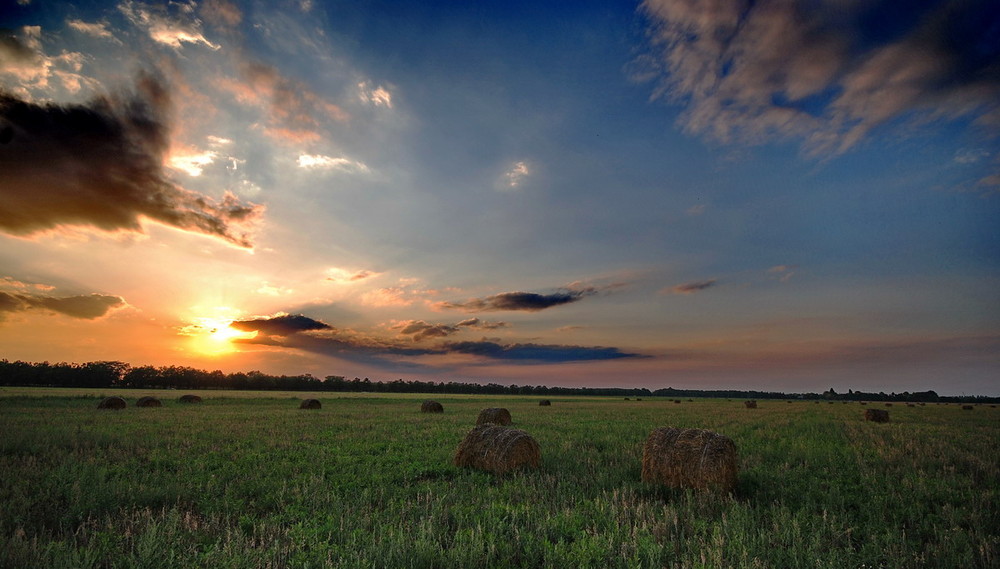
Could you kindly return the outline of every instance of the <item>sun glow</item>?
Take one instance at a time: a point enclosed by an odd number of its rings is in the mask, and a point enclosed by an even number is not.
[[[231,317],[199,317],[194,319],[194,323],[183,328],[181,333],[190,337],[191,347],[197,353],[210,356],[221,356],[239,351],[235,340],[242,340],[251,339],[258,335],[256,331],[246,332],[235,329],[229,325],[234,321]]]

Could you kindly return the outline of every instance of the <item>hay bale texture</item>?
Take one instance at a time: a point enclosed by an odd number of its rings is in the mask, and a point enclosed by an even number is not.
[[[307,409],[312,410],[317,409],[321,409],[322,406],[320,401],[316,399],[304,399],[300,404],[300,409]]]
[[[137,407],[152,408],[157,407],[161,407],[162,404],[157,398],[149,396],[145,396],[138,399],[135,404]]]
[[[882,423],[889,422],[889,412],[885,410],[870,408],[865,410],[864,416],[866,421],[870,421]]]
[[[546,399],[544,399],[539,401],[539,406],[551,406],[551,401]]]
[[[187,403],[191,404],[196,403],[200,403],[203,401],[201,397],[196,395],[190,394],[185,394],[180,397],[179,400],[182,403]]]
[[[971,405],[963,405],[962,408],[962,410],[973,410],[973,406]]]
[[[644,445],[641,477],[644,482],[658,483],[674,488],[686,488],[732,492],[736,487],[738,471],[736,446],[730,438],[717,433],[702,429],[683,429],[671,427],[663,427],[652,430]]]
[[[481,411],[477,419],[476,426],[491,424],[504,426],[512,424],[512,418],[509,411],[505,408],[486,408]]]
[[[754,399],[750,401],[746,401],[744,402],[745,408],[750,409],[756,409],[757,407],[757,403]]]
[[[541,460],[540,446],[526,431],[490,424],[474,427],[465,437],[456,450],[453,461],[456,466],[464,468],[468,467],[501,474],[523,467],[539,468]]]
[[[100,402],[97,407],[99,409],[113,409],[111,410],[123,409],[127,407],[127,402],[123,398],[119,397],[109,397],[104,399]]]
[[[422,402],[421,407],[421,412],[426,413],[444,413],[443,405],[436,401],[431,400],[427,400]]]

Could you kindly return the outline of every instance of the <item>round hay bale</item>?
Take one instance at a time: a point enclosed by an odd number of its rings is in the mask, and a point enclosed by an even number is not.
[[[860,405],[865,406],[867,405],[867,402],[862,402],[864,401],[860,402]]]
[[[490,424],[474,427],[458,446],[452,462],[459,467],[468,467],[500,474],[522,467],[539,468],[541,460],[540,446],[526,431]]]
[[[642,401],[642,398],[636,398],[636,401]]]
[[[505,408],[486,408],[481,411],[477,419],[476,425],[494,424],[495,425],[510,425],[512,422],[512,418],[509,411]]]
[[[864,413],[865,420],[880,423],[889,422],[889,412],[885,410],[877,409],[866,409]]]
[[[431,400],[427,400],[422,402],[421,407],[421,412],[426,413],[444,413],[443,405],[436,401]]]
[[[625,401],[629,401],[630,399],[629,397],[625,397],[624,399]]]
[[[748,401],[744,401],[744,404],[745,408],[750,409],[756,409],[757,407],[757,402],[754,400],[750,400]]]
[[[703,429],[682,429],[670,427],[662,427],[653,430],[644,444],[641,477],[644,482],[660,483],[673,488],[691,488],[705,490],[711,489],[731,493],[736,487],[738,470],[736,446],[728,437]]]
[[[127,407],[127,402],[123,398],[119,397],[107,397],[98,403],[97,409],[110,409],[114,410],[123,409]]]
[[[683,402],[680,400],[674,400],[673,402],[676,404],[680,404]]]
[[[894,404],[890,403],[885,403],[884,405],[887,407],[890,407]]]
[[[197,395],[190,394],[186,394],[179,397],[179,402],[191,404],[196,403],[200,403],[203,401],[201,397]]]
[[[906,403],[907,407],[915,407],[915,405],[911,403]]]
[[[963,405],[962,408],[962,410],[973,410],[973,406],[971,405]]]
[[[145,396],[138,399],[135,404],[137,407],[152,408],[157,407],[161,407],[162,404],[157,398],[149,396]]]
[[[539,406],[551,406],[551,401],[546,399],[539,401]]]
[[[316,399],[304,399],[300,404],[299,409],[309,409],[307,410],[321,409],[322,406],[320,401]]]
[[[694,401],[693,399],[689,399],[686,401],[690,402],[694,402]]]

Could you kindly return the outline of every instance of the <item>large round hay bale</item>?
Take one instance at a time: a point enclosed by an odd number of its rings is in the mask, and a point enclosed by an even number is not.
[[[679,400],[676,400],[672,401],[676,404],[680,404],[682,403],[681,400],[677,399]]]
[[[185,394],[180,397],[179,400],[182,403],[190,403],[188,404],[196,403],[200,403],[203,401],[201,397],[197,395],[189,394]]]
[[[99,402],[97,409],[113,409],[111,410],[123,409],[127,407],[127,402],[123,398],[119,397],[108,397]]]
[[[456,450],[453,461],[456,466],[474,468],[500,474],[522,467],[539,468],[541,460],[540,446],[526,431],[490,424],[474,427],[465,437]]]
[[[477,419],[476,425],[494,424],[495,425],[509,425],[513,422],[509,411],[505,408],[486,408],[481,411]]]
[[[644,482],[660,483],[673,488],[711,489],[731,493],[736,487],[738,470],[736,447],[732,440],[727,437],[711,431],[700,429],[682,429],[671,427],[662,427],[653,430],[644,444],[641,476]]]
[[[866,421],[870,421],[882,423],[889,422],[889,412],[885,410],[879,409],[870,408],[865,410],[864,415]]]
[[[973,410],[973,406],[971,405],[963,405],[962,408],[962,410]]]
[[[444,410],[442,404],[436,401],[431,400],[427,400],[422,402],[421,407],[421,412],[426,413],[443,413]]]
[[[544,399],[539,401],[539,406],[551,406],[551,401],[547,399]]]
[[[316,399],[304,399],[300,404],[300,409],[321,409],[321,402]]]
[[[138,399],[135,404],[138,407],[150,408],[157,407],[161,407],[162,404],[157,398],[149,396],[145,396]]]
[[[756,409],[757,407],[757,403],[754,399],[749,401],[744,401],[745,408],[750,409]]]
[[[886,402],[888,403],[883,404],[887,407],[890,407],[894,404]]]

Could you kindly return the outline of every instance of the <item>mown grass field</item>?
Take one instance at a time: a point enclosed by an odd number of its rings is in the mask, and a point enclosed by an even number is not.
[[[206,402],[190,406],[176,402],[181,392],[119,391],[131,405],[121,412],[95,409],[104,391],[0,388],[0,567],[769,567],[890,568],[1000,567],[1000,409],[983,406],[964,412],[957,405],[892,406],[890,424],[864,422],[860,404],[760,401],[758,409],[745,409],[740,401],[708,399],[680,403],[655,399],[552,398],[552,407],[538,407],[538,397],[433,396],[445,406],[445,414],[421,414],[420,395],[199,392]],[[640,482],[642,443],[657,426],[708,428],[733,438],[739,450],[741,469],[737,495],[722,496],[664,489]],[[451,456],[481,408],[507,406],[517,427],[530,432],[542,447],[542,469],[500,477],[453,467]],[[158,395],[164,407],[143,409],[132,406],[139,395]],[[303,397],[320,398],[322,410],[298,410]]]

